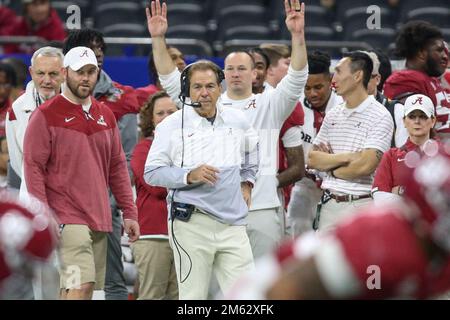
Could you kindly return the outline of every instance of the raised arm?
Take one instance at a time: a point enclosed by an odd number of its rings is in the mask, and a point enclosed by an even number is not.
[[[165,40],[165,36],[168,27],[167,16],[167,6],[165,2],[161,5],[160,0],[152,1],[151,2],[150,8],[146,7],[147,27],[152,39],[152,49],[155,65],[159,75],[169,75],[176,67],[169,54]]]
[[[307,55],[306,48],[304,31],[305,21],[305,6],[302,2],[300,6],[299,0],[292,0],[290,5],[288,0],[284,0],[286,17],[285,23],[287,28],[291,34],[291,44],[292,48],[291,55],[291,68],[296,71],[299,71],[304,69],[307,63]]]
[[[290,0],[292,1],[285,0],[286,25],[291,35],[291,62],[286,76],[281,81],[274,90],[269,93],[270,97],[270,107],[273,119],[280,127],[293,111],[301,94],[303,91],[308,77],[307,60],[307,54],[304,34],[305,16],[305,6],[303,2],[300,6],[299,0]]]

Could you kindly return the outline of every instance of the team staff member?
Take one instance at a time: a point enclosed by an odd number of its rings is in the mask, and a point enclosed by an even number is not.
[[[305,84],[307,75],[306,48],[304,37],[304,5],[300,6],[299,0],[285,1],[286,23],[292,35],[292,49],[291,64],[287,75],[274,90],[255,95],[252,92],[252,81],[255,75],[253,58],[246,52],[234,52],[228,55],[225,60],[225,79],[227,86],[227,91],[221,95],[220,104],[227,108],[241,110],[254,128],[258,131],[260,147],[260,156],[261,162],[257,180],[253,190],[247,228],[254,256],[258,257],[274,248],[283,235],[279,215],[280,200],[277,191],[278,182],[277,175],[278,138],[283,123],[293,111]],[[152,47],[161,83],[173,100],[178,100],[180,89],[179,72],[175,69],[167,52],[164,36],[167,29],[167,22],[166,18],[167,7],[164,3],[158,14],[158,21],[161,25],[161,32],[157,33],[150,32],[152,39]],[[152,1],[152,5],[160,8],[159,1]]]
[[[132,152],[138,140],[137,133],[137,116],[133,113],[138,113],[140,108],[147,99],[139,96],[134,88],[124,85],[112,80],[109,76],[103,69],[103,62],[106,49],[104,38],[102,33],[96,30],[85,28],[78,30],[73,30],[65,40],[64,52],[68,52],[71,49],[78,46],[86,46],[93,50],[96,55],[99,71],[98,79],[94,89],[93,96],[100,102],[106,105],[113,113],[116,117],[118,124],[122,146],[127,160],[128,168]],[[126,287],[122,257],[121,236],[122,238],[122,218],[120,210],[114,197],[110,196],[113,219],[113,232],[108,235],[107,266],[105,284],[105,299],[110,300],[128,300],[128,291]],[[132,174],[130,168],[128,173]]]
[[[121,147],[119,133],[114,116],[110,110],[91,97],[99,72],[94,52],[86,47],[75,47],[65,54],[64,62],[66,81],[63,93],[36,109],[29,123],[24,140],[24,172],[28,191],[53,209],[62,225],[61,238],[61,299],[91,299],[94,287],[102,289],[105,276],[107,233],[112,231],[111,213],[109,204],[108,185],[124,213],[124,227],[132,242],[139,237],[139,226],[137,222],[137,212],[133,200],[131,185],[127,170],[125,157]],[[72,282],[73,265],[81,272],[79,281]]]
[[[182,95],[190,97],[192,103],[168,117],[157,126],[153,143],[146,162],[144,176],[146,183],[175,190],[167,197],[171,214],[170,238],[175,255],[175,261],[180,299],[206,299],[210,282],[211,273],[214,272],[221,289],[226,291],[242,272],[253,268],[253,257],[245,226],[251,195],[251,189],[256,177],[258,167],[257,156],[257,134],[241,111],[224,107],[217,103],[221,93],[220,83],[223,78],[223,73],[218,66],[209,61],[201,60],[187,67],[182,76],[183,82]],[[160,31],[160,16],[155,14],[159,4],[152,3],[152,20],[148,9],[147,13],[149,30],[152,34]],[[193,103],[199,104],[194,108]]]
[[[64,81],[63,72],[63,62],[64,56],[60,49],[52,47],[44,47],[35,51],[31,59],[31,66],[28,68],[31,76],[31,81],[27,84],[25,92],[13,103],[7,117],[6,128],[6,132],[11,166],[21,179],[23,178],[23,145],[25,132],[31,115],[38,106],[61,92],[61,85]],[[24,190],[25,183],[20,187]]]
[[[405,171],[407,166],[413,166],[418,159],[416,156],[419,155],[434,152],[438,142],[429,139],[434,135],[433,128],[436,122],[433,103],[429,97],[419,94],[408,97],[405,101],[405,112],[403,120],[405,128],[407,129],[409,136],[407,141],[401,148],[392,148],[385,153],[376,171],[372,192],[374,201],[381,203],[402,194],[404,190],[403,177],[401,173]],[[418,151],[414,153],[410,151]]]
[[[141,235],[139,239],[131,245],[135,263],[138,270],[139,282],[138,299],[158,300],[163,299],[178,299],[178,292],[173,253],[168,241],[167,208],[166,198],[167,194],[167,189],[147,184],[144,179],[144,167],[154,136],[154,130],[157,125],[168,116],[177,111],[176,106],[165,91],[159,91],[152,96],[147,104],[142,107],[140,114],[140,124],[142,139],[135,147],[130,164],[134,177],[137,196],[136,202]]]
[[[373,65],[372,61],[367,54],[360,52],[351,52],[337,64],[333,78],[337,94],[341,95],[346,102],[331,109],[326,115],[320,130],[314,141],[314,145],[308,156],[308,167],[327,173],[321,185],[324,192],[321,201],[322,205],[316,216],[319,229],[324,230],[333,228],[336,223],[344,217],[354,213],[354,208],[364,205],[371,201],[371,190],[373,179],[373,174],[383,154],[390,147],[393,131],[393,123],[392,118],[387,109],[367,93],[367,86],[372,73]]]
[[[304,154],[304,161],[307,162],[308,154],[312,146],[313,141],[320,129],[326,113],[333,107],[343,102],[342,97],[336,94],[331,85],[332,76],[330,72],[331,59],[327,52],[320,51],[314,51],[308,55],[308,62],[309,72],[307,81],[305,86],[304,95],[300,100],[300,104],[304,118],[304,123],[302,127],[302,135]],[[304,232],[312,229],[312,223],[316,210],[317,204],[320,200],[322,193],[319,185],[321,178],[314,170],[307,170],[307,175],[295,184],[291,194],[291,200],[288,207],[288,217],[295,237]]]

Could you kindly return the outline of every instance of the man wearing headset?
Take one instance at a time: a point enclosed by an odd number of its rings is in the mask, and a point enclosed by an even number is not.
[[[254,63],[251,56],[246,52],[232,52],[225,58],[225,79],[227,86],[227,91],[221,95],[220,104],[226,108],[241,110],[258,133],[260,148],[260,162],[258,176],[252,194],[252,199],[249,213],[247,230],[251,243],[253,255],[257,257],[271,251],[282,238],[280,202],[277,191],[277,187],[280,182],[277,178],[277,171],[278,139],[281,127],[294,109],[306,82],[308,73],[306,47],[304,36],[304,20],[305,6],[300,4],[299,0],[285,0],[286,25],[291,34],[292,40],[291,63],[287,74],[274,90],[254,95],[252,91],[252,79],[255,74]],[[165,3],[161,6],[159,1],[152,1],[152,15],[148,10],[147,15],[149,32],[152,37],[152,48],[161,83],[173,100],[180,91],[178,78],[179,74],[168,56],[164,37],[168,26],[167,21],[167,7]]]
[[[164,119],[156,128],[155,137],[146,162],[144,176],[146,182],[151,185],[172,189],[168,196],[170,221],[169,236],[174,253],[180,299],[206,299],[212,272],[214,272],[222,290],[226,291],[235,280],[245,271],[253,269],[253,258],[245,224],[253,186],[258,168],[258,135],[241,111],[224,107],[217,103],[221,93],[221,82],[224,76],[222,70],[211,61],[201,60],[186,67],[181,76],[181,91],[180,98],[183,102],[183,108]]]

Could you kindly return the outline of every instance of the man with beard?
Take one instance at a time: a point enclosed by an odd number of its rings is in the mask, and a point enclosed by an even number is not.
[[[102,33],[94,29],[84,28],[86,29],[73,30],[66,39],[64,45],[64,54],[76,46],[85,46],[90,48],[95,53],[99,70],[97,82],[92,95],[100,102],[107,106],[114,114],[118,123],[122,145],[124,151],[126,156],[128,169],[131,177],[131,171],[129,167],[132,152],[137,142],[137,116],[134,114],[139,112],[140,108],[149,97],[139,93],[133,87],[121,84],[112,80],[109,76],[103,69],[103,64],[106,48],[104,38]],[[107,264],[105,284],[105,298],[115,300],[124,300],[128,299],[128,291],[126,286],[122,258],[121,238],[122,234],[122,217],[119,208],[115,199],[110,194],[110,201],[112,210],[113,224],[113,232],[108,235]]]
[[[446,95],[438,78],[444,73],[447,66],[448,60],[442,33],[436,26],[424,21],[411,21],[404,25],[397,38],[396,43],[397,56],[406,58],[406,69],[393,73],[386,81],[384,88],[384,93],[388,98],[398,100],[403,103],[406,98],[413,94],[422,94],[431,98],[435,107],[435,112],[437,120],[435,128],[438,134],[442,138],[450,138],[450,102]],[[399,125],[396,130],[396,145],[403,145],[407,138],[408,134],[404,126]],[[397,120],[397,113],[400,120],[404,113],[402,104],[397,104],[395,112]]]
[[[61,299],[91,299],[94,288],[102,289],[104,284],[106,264],[107,233],[112,231],[112,221],[109,200],[108,187],[110,188],[124,214],[124,228],[132,242],[139,238],[139,226],[137,222],[137,211],[133,201],[130,178],[127,171],[125,155],[120,143],[120,135],[114,115],[109,108],[91,97],[98,78],[99,70],[95,53],[88,47],[76,47],[68,51],[64,59],[64,73],[66,77],[66,85],[62,94],[47,102],[34,112],[25,135],[24,146],[24,171],[29,193],[46,203],[54,210],[61,225]]]
[[[21,179],[23,178],[23,142],[26,128],[30,117],[32,113],[38,106],[60,93],[61,85],[64,80],[63,75],[63,61],[64,57],[60,49],[52,47],[44,47],[35,51],[31,59],[31,65],[29,70],[32,80],[27,84],[25,92],[15,101],[13,102],[12,107],[8,112],[6,123],[6,133],[10,158],[10,166]],[[25,184],[19,184],[23,193],[25,190]]]

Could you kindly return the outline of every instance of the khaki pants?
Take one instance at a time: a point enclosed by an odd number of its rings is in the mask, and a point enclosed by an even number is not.
[[[373,199],[371,198],[366,198],[364,199],[346,202],[337,202],[333,199],[330,199],[326,204],[322,205],[320,212],[320,218],[318,231],[323,232],[332,230],[342,221],[350,217],[359,212],[358,208],[372,203]]]
[[[60,274],[60,289],[79,289],[80,285],[91,282],[95,284],[94,290],[100,290],[104,288],[106,265],[107,241],[107,233],[94,231],[90,230],[87,225],[66,224],[61,233],[60,246],[61,267]]]
[[[194,211],[189,221],[185,222],[176,219],[173,223],[173,232],[175,236],[175,242],[172,236],[172,223],[169,221],[169,233],[171,246],[173,251],[178,283],[180,300],[192,299],[203,300],[207,298],[211,275],[214,272],[220,287],[223,292],[228,290],[242,274],[254,268],[253,258],[250,245],[245,226],[233,226],[222,223],[205,214]]]
[[[178,300],[178,290],[173,253],[168,240],[162,239],[142,239],[131,244],[134,260],[138,270],[139,282],[139,296],[138,300],[161,300],[165,299]]]
[[[272,209],[254,210],[249,212],[247,218],[248,223],[247,226],[247,233],[250,240],[252,250],[254,259],[256,259],[273,251],[284,236],[283,223],[284,218],[283,211],[278,208],[274,208]]]
[[[291,199],[288,208],[288,216],[293,232],[293,236],[298,236],[305,232],[314,230],[312,228],[313,220],[316,214],[317,204],[321,200],[322,190],[318,188],[315,182],[308,178],[304,178],[296,183],[291,193]]]

